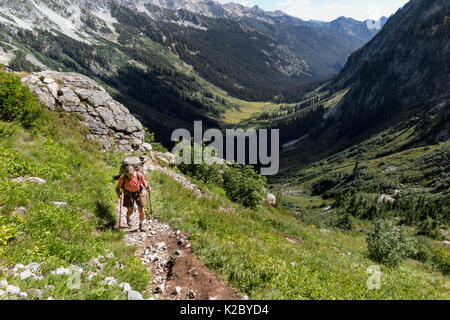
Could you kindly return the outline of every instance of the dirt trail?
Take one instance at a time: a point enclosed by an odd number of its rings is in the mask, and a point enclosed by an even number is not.
[[[179,230],[173,230],[170,225],[161,222],[155,219],[147,220],[145,227],[145,232],[138,231],[139,218],[136,210],[131,219],[132,227],[126,229],[126,209],[122,209],[122,230],[129,232],[125,237],[126,242],[137,247],[135,255],[141,259],[152,277],[151,287],[156,298],[175,300],[185,300],[189,299],[202,300],[238,300],[243,299],[228,284],[205,266],[203,262],[194,255],[191,248],[191,244]],[[154,171],[160,168],[147,168]],[[169,168],[161,172],[172,171]]]

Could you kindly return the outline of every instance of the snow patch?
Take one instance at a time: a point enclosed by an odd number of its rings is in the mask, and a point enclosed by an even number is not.
[[[189,21],[172,21],[172,22],[181,26],[187,27],[191,27],[206,31],[207,29],[207,28],[197,25]]]

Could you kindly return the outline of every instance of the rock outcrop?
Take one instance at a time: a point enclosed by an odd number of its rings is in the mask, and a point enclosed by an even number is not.
[[[54,110],[58,106],[68,112],[79,113],[82,117],[82,124],[89,128],[90,132],[87,136],[88,139],[94,140],[100,142],[104,149],[110,149],[114,146],[117,151],[129,153],[133,151],[145,152],[152,148],[143,142],[145,134],[142,124],[130,113],[128,109],[111,97],[104,88],[88,77],[74,73],[64,73],[49,71],[35,73],[23,78],[22,82],[29,87],[32,93],[40,99],[50,110]]]

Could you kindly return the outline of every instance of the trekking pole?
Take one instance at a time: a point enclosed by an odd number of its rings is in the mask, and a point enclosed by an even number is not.
[[[118,207],[119,211],[118,210],[119,218],[119,228],[120,230],[122,223],[121,225],[122,209],[123,203],[123,199],[121,196],[119,199],[119,209]]]
[[[149,197],[150,209],[151,216],[153,217],[152,203],[151,198],[151,188],[148,192]]]

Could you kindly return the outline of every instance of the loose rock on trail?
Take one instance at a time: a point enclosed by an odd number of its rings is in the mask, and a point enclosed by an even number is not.
[[[156,298],[172,300],[186,300],[190,299],[203,300],[234,300],[241,299],[239,295],[224,281],[218,278],[211,270],[207,269],[203,262],[194,255],[191,248],[191,244],[181,232],[175,231],[167,224],[154,219],[148,220],[145,224],[145,232],[138,231],[138,215],[135,213],[132,218],[133,227],[129,228],[129,232],[125,237],[126,242],[137,247],[135,255],[141,259],[152,277],[151,288]],[[123,214],[122,221],[125,221],[126,210],[123,210]]]
[[[126,242],[137,247],[135,255],[142,260],[152,278],[151,285],[152,292],[157,299],[176,300],[242,300],[239,294],[213,272],[207,268],[203,262],[192,253],[191,244],[180,230],[174,230],[171,226],[156,219],[147,220],[144,224],[145,233],[138,230],[139,218],[136,210],[131,219],[132,227],[126,229],[126,208],[122,208],[121,215],[122,229],[128,232],[125,237]],[[146,170],[160,170],[169,175],[185,187],[200,196],[204,195],[192,184],[188,184],[182,179],[176,179],[168,171],[175,173],[169,169],[163,170],[159,167],[146,166]],[[177,178],[182,175],[177,174]]]

